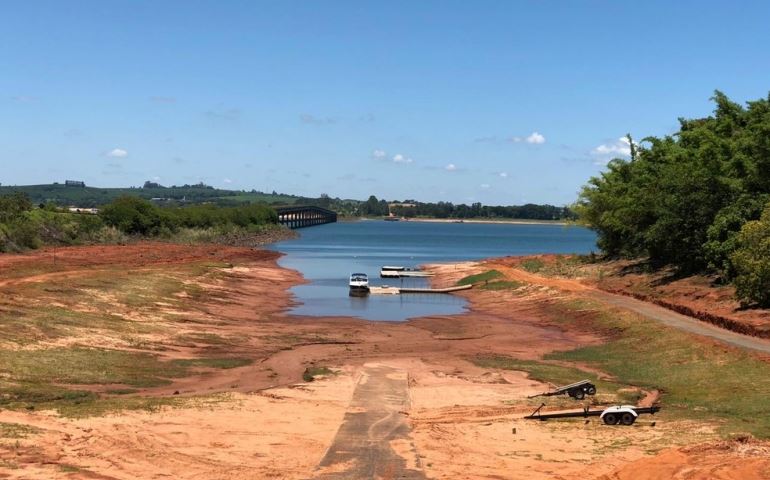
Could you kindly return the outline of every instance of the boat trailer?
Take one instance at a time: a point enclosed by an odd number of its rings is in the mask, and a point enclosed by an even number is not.
[[[541,413],[541,409],[546,405],[543,403],[531,414],[523,418],[525,419],[545,421],[549,419],[566,418],[584,418],[596,416],[600,417],[603,422],[608,425],[632,425],[640,414],[654,414],[660,410],[661,406],[639,407],[627,405],[619,405],[613,406],[603,409],[597,409],[591,410],[589,406],[577,411],[572,411],[548,413]]]
[[[566,394],[577,400],[582,400],[587,395],[595,395],[597,390],[595,385],[590,380],[584,380],[556,388],[552,391],[530,396],[527,398],[533,398],[541,396],[553,396]]]

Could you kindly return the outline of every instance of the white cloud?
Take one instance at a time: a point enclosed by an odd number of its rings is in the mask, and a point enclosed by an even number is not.
[[[500,171],[499,176],[503,178],[507,178],[508,177],[508,173],[506,172],[501,172]]]
[[[488,189],[490,188],[490,184],[484,183],[482,184],[480,184],[480,188],[483,189]]]
[[[392,161],[395,163],[401,163],[408,164],[413,162],[413,160],[401,154],[397,154],[393,156]]]
[[[452,163],[446,165],[445,170],[450,171],[456,171],[457,169],[456,165]]]
[[[386,152],[383,150],[379,149],[376,149],[372,152],[372,156],[376,159],[380,160],[385,158],[386,156]]]
[[[542,144],[546,141],[545,137],[541,134],[535,131],[530,134],[530,135],[526,137],[516,136],[509,137],[508,141],[512,143],[518,143],[525,142],[531,144]]]
[[[623,157],[627,158],[631,156],[631,146],[628,139],[626,137],[622,137],[613,142],[602,144],[593,149],[590,153],[596,158],[594,162],[595,165],[604,165],[613,158],[618,157]]]
[[[545,141],[545,137],[541,134],[537,132],[534,132],[526,138],[526,142],[532,144],[544,144],[546,140]]]
[[[232,182],[232,180],[228,178],[224,178],[223,181],[223,183],[227,184],[231,184]]]
[[[110,151],[106,154],[108,157],[117,158],[124,158],[128,156],[128,154],[127,150],[119,148],[114,148],[114,149]]]

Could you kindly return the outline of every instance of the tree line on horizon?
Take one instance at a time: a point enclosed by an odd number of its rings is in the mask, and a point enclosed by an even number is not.
[[[363,216],[385,216],[391,213],[396,216],[410,218],[419,217],[461,219],[484,218],[543,220],[572,220],[577,218],[576,214],[567,207],[558,207],[550,205],[528,204],[523,205],[497,206],[484,205],[478,201],[470,205],[439,201],[435,203],[412,200],[397,201],[389,202],[372,195],[359,206],[359,214]]]
[[[15,252],[37,248],[45,244],[60,245],[70,245],[90,243],[121,243],[131,237],[146,238],[160,238],[178,241],[193,242],[217,241],[228,236],[260,232],[278,225],[278,215],[272,207],[260,204],[246,204],[234,206],[222,206],[207,204],[177,206],[171,205],[160,207],[145,199],[133,196],[119,197],[101,208],[98,214],[74,213],[53,204],[35,205],[24,192],[17,192],[0,196],[0,252]]]
[[[342,216],[385,216],[390,213],[402,217],[421,217],[466,219],[475,218],[500,218],[542,220],[573,220],[578,217],[569,207],[533,204],[501,206],[483,205],[477,202],[470,205],[447,202],[422,202],[414,200],[388,201],[372,195],[366,200],[344,199],[323,193],[318,197],[309,197],[273,192],[269,193],[256,190],[228,190],[218,189],[204,183],[165,186],[155,181],[148,180],[141,186],[121,188],[102,188],[83,185],[75,187],[56,182],[52,184],[13,186],[0,186],[0,194],[25,193],[33,204],[53,204],[61,207],[74,206],[81,208],[94,208],[103,206],[122,196],[133,196],[155,201],[166,206],[177,206],[206,203],[221,206],[235,206],[253,203],[276,205],[313,205],[333,210]],[[390,204],[411,204],[415,207],[395,206],[390,208]]]
[[[738,297],[743,303],[770,306],[770,97],[748,102],[744,107],[717,90],[712,98],[715,105],[713,115],[705,118],[679,119],[679,131],[663,137],[647,137],[637,144],[629,137],[631,148],[630,159],[617,158],[610,161],[605,171],[584,186],[574,207],[581,221],[598,233],[598,245],[607,256],[632,258],[647,257],[652,267],[675,266],[682,275],[698,273],[716,274],[721,281],[734,283]]]

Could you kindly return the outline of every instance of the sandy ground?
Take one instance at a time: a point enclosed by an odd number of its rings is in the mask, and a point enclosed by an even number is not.
[[[532,360],[548,352],[598,343],[601,339],[588,331],[555,325],[538,308],[558,296],[583,294],[590,286],[547,284],[522,297],[484,290],[465,292],[471,310],[465,315],[425,317],[402,323],[369,322],[348,318],[295,317],[283,313],[292,301],[287,288],[302,281],[298,273],[277,267],[275,253],[223,247],[181,247],[163,244],[143,244],[124,247],[83,247],[59,250],[56,271],[37,268],[51,259],[51,251],[15,256],[0,256],[0,292],[10,291],[20,282],[46,282],[52,274],[68,280],[119,264],[141,275],[143,269],[166,269],[203,259],[233,264],[222,279],[210,286],[228,301],[207,302],[205,309],[191,301],[188,313],[200,321],[187,328],[241,338],[241,342],[223,347],[233,354],[253,358],[254,364],[229,370],[204,371],[162,387],[142,389],[140,395],[169,396],[177,392],[186,402],[154,412],[132,411],[80,419],[63,418],[54,412],[0,411],[0,422],[33,426],[40,431],[18,439],[0,438],[0,478],[25,479],[73,478],[92,479],[181,478],[185,479],[430,478],[440,479],[633,478],[770,479],[770,459],[766,443],[719,442],[712,425],[644,419],[627,428],[606,427],[596,419],[540,422],[521,419],[533,409],[526,397],[550,388],[518,372],[479,368],[467,360],[472,355],[496,353]],[[448,285],[465,276],[482,270],[477,263],[433,267],[437,285]],[[198,353],[198,347],[165,342],[162,356],[185,358]],[[334,374],[303,383],[302,371],[313,365],[331,366]]]

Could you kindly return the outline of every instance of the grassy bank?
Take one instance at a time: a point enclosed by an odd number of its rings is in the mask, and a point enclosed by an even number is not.
[[[543,310],[555,321],[567,324],[580,317],[581,326],[587,324],[608,338],[604,344],[546,355],[541,362],[526,362],[505,358],[492,361],[487,357],[475,360],[482,365],[526,371],[535,378],[559,384],[569,383],[578,378],[598,379],[591,373],[580,369],[579,365],[586,365],[604,372],[617,380],[617,384],[602,386],[616,389],[621,385],[633,385],[648,390],[660,390],[664,417],[709,421],[718,423],[721,434],[748,433],[760,438],[770,438],[770,364],[749,353],[707,341],[701,341],[688,334],[625,311],[615,310],[595,302],[582,300],[561,300],[543,306]],[[547,362],[574,364],[574,369],[555,366]]]
[[[135,395],[143,389],[169,385],[175,380],[207,370],[236,368],[250,364],[252,360],[231,352],[238,339],[226,339],[207,330],[221,320],[208,317],[205,306],[221,300],[221,293],[206,286],[221,280],[228,265],[208,261],[182,265],[137,271],[117,268],[85,270],[82,276],[5,285],[0,299],[0,409],[55,410],[67,416],[85,416],[125,409],[152,409],[165,405],[177,405],[190,401],[172,397],[144,397]],[[187,358],[178,358],[178,348],[183,342]]]
[[[112,243],[123,243],[134,238],[151,238],[187,243],[214,242],[228,244],[255,245],[264,244],[262,240],[283,239],[288,230],[279,225],[276,211],[267,205],[259,204],[242,204],[234,206],[198,205],[170,205],[162,207],[138,197],[121,197],[101,207],[98,214],[74,213],[51,204],[35,205],[23,194],[17,193],[12,195],[0,196],[0,252],[18,252],[46,245],[66,245]]]

